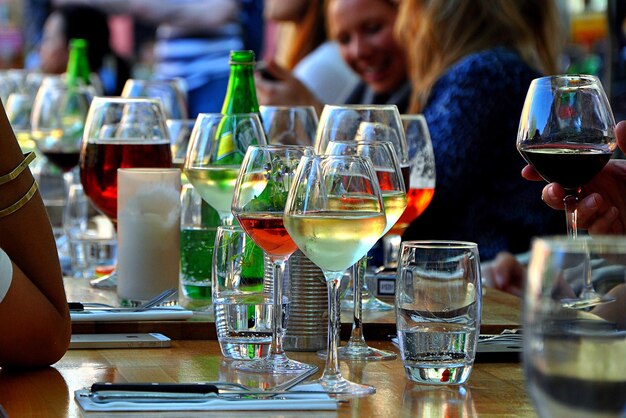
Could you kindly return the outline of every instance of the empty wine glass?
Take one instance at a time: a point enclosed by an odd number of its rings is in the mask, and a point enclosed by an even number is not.
[[[222,225],[228,225],[232,223],[233,216],[231,208],[236,179],[247,148],[251,145],[266,145],[267,143],[258,114],[252,113],[227,115],[203,113],[198,115],[191,135],[184,166],[184,173],[189,181],[207,203],[219,213]]]
[[[260,106],[259,110],[265,133],[270,144],[296,145],[309,146],[313,145],[318,122],[318,118],[314,106]]]
[[[614,117],[608,99],[598,78],[588,75],[558,75],[538,78],[532,81],[525,100],[517,136],[517,148],[525,160],[548,182],[556,182],[564,187],[566,194],[564,201],[568,236],[575,239],[578,235],[577,218],[577,207],[580,193],[584,185],[590,182],[609,160],[616,146]],[[596,293],[590,280],[586,280],[585,288],[578,297],[586,304],[592,301],[601,301],[601,296]]]
[[[378,181],[381,189],[387,222],[383,234],[387,232],[397,221],[406,208],[407,202],[404,183],[394,148],[390,142],[368,141],[333,141],[328,144],[326,155],[355,155],[369,159],[378,177]],[[362,328],[362,311],[361,294],[367,263],[367,255],[351,268],[353,287],[353,323],[351,336],[347,345],[339,349],[339,358],[343,359],[371,361],[376,360],[391,360],[398,356],[394,353],[369,347],[365,341]]]
[[[187,95],[185,85],[182,79],[174,78],[176,79],[154,79],[150,80],[132,79],[128,79],[125,83],[121,95],[123,97],[143,97],[161,99],[167,119],[185,119],[189,118],[187,104]]]
[[[173,160],[174,167],[183,168],[190,137],[195,123],[195,119],[168,119],[166,123],[170,136]]]
[[[361,395],[375,393],[375,387],[351,382],[343,377],[338,366],[337,349],[340,320],[339,299],[340,284],[347,270],[366,254],[381,236],[386,226],[385,210],[377,176],[369,160],[358,156],[314,156],[303,157],[298,167],[287,198],[284,217],[284,224],[290,236],[304,254],[324,272],[329,292],[329,332],[326,365],[323,375],[318,382],[327,391],[349,395]]]
[[[314,155],[313,148],[291,145],[248,146],[236,183],[232,203],[232,212],[243,229],[265,253],[273,266],[272,309],[272,341],[269,357],[256,361],[243,363],[237,367],[242,370],[275,374],[300,372],[311,369],[309,365],[289,359],[283,349],[284,324],[289,298],[289,291],[283,282],[286,263],[297,247],[285,228],[283,218],[288,191],[301,157]]]

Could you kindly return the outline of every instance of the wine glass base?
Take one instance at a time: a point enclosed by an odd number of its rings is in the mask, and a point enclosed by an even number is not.
[[[562,307],[571,309],[584,310],[592,308],[596,306],[613,302],[617,299],[611,296],[601,295],[594,292],[581,295],[583,297],[577,298],[565,298],[560,300]]]
[[[240,371],[258,373],[283,374],[300,373],[308,371],[316,367],[307,364],[292,360],[283,355],[271,355],[270,357],[258,360],[250,361],[239,361],[234,364],[235,369]]]
[[[370,347],[366,344],[362,345],[351,345],[349,344],[338,349],[338,359],[346,361],[378,361],[393,360],[397,358],[397,354],[392,352],[377,349]],[[327,349],[317,351],[317,356],[321,358],[327,358]]]
[[[90,286],[94,288],[103,289],[116,289],[117,285],[117,274],[115,270],[109,274],[95,279],[90,280]]]
[[[364,396],[374,394],[376,391],[375,387],[369,385],[361,384],[349,381],[340,376],[337,378],[331,378],[323,377],[317,380],[311,382],[311,383],[320,385],[324,391],[328,392],[334,395],[345,396]]]
[[[362,311],[385,311],[392,310],[394,307],[390,304],[385,302],[370,294],[365,294],[365,292],[362,296]],[[341,310],[354,310],[354,305],[352,293],[351,291],[349,295],[348,292],[341,301]]]

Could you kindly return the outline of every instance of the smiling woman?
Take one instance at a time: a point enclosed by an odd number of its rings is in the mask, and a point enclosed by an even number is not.
[[[398,12],[397,2],[390,0],[327,0],[327,13],[329,36],[338,42],[343,59],[359,76],[361,81],[347,99],[345,103],[356,104],[396,104],[403,114],[408,106],[410,86],[407,81],[406,64],[404,51],[394,38],[394,26]]]

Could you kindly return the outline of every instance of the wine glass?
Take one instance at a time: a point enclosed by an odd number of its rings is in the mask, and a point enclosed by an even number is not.
[[[298,145],[309,146],[313,145],[318,122],[317,114],[313,106],[260,106],[259,110],[265,133],[270,144]]]
[[[386,234],[383,239],[384,257],[384,267],[392,269],[396,269],[398,262],[398,257],[402,235],[413,221],[421,215],[431,202],[435,192],[436,172],[434,153],[427,123],[425,117],[421,114],[402,114],[401,118],[407,141],[409,156],[409,167],[403,167],[403,173],[407,187],[407,208],[399,219]]]
[[[80,157],[80,178],[85,192],[96,208],[109,218],[117,226],[117,168],[172,168],[172,157],[168,132],[165,123],[165,116],[160,102],[156,99],[143,98],[95,97],[92,102],[87,115]],[[90,281],[92,285],[98,287],[114,287],[114,274]]]
[[[399,112],[396,105],[326,105],[322,112],[316,135],[315,149],[317,154],[324,154],[330,142],[355,140],[370,141],[388,141],[392,143],[399,161],[401,169],[405,178],[405,188],[407,188],[409,163],[408,147]],[[361,298],[363,309],[374,310],[391,310],[392,306],[380,300],[370,293],[366,283],[364,281]],[[345,294],[344,307],[354,309],[352,301],[354,297],[350,288]]]
[[[608,99],[598,78],[588,75],[558,75],[539,78],[531,82],[524,105],[517,136],[517,148],[525,160],[548,182],[556,182],[564,187],[566,194],[564,201],[568,236],[574,239],[578,237],[577,218],[577,207],[580,193],[584,185],[590,182],[609,160],[616,146],[614,117]],[[601,297],[596,293],[590,280],[586,280],[585,288],[579,298],[587,302],[594,301],[601,301]]]
[[[365,141],[333,141],[328,144],[325,155],[356,155],[370,160],[377,175],[382,194],[386,217],[386,225],[383,235],[393,226],[403,213],[407,205],[406,191],[398,160],[391,142]],[[362,327],[362,316],[361,293],[367,262],[367,256],[363,256],[359,262],[352,267],[353,295],[353,323],[351,336],[347,345],[339,349],[339,358],[353,360],[391,360],[398,356],[394,353],[369,347],[364,339]]]
[[[622,417],[626,407],[623,364],[626,353],[626,310],[624,310],[626,293],[626,240],[622,237],[587,236],[574,240],[564,236],[538,238],[533,241],[524,295],[523,324],[523,360],[527,389],[539,417]],[[592,277],[597,291],[609,296],[610,302],[582,310],[570,307],[566,300],[581,296],[587,276]]]
[[[326,365],[323,375],[318,382],[327,391],[350,395],[361,395],[375,393],[375,387],[350,382],[342,376],[338,366],[337,349],[340,320],[339,299],[340,285],[346,271],[367,253],[380,237],[386,226],[385,210],[376,174],[370,160],[357,156],[314,156],[303,157],[298,167],[287,198],[284,216],[284,223],[287,231],[302,252],[324,272],[329,292],[329,332]]]
[[[162,101],[167,119],[188,119],[187,96],[186,90],[183,79],[175,78],[173,79],[154,79],[150,80],[132,79],[128,79],[125,83],[121,95],[123,97],[135,98],[139,97],[156,98]]]
[[[95,96],[95,92],[91,86],[82,85],[72,86],[68,84],[63,76],[46,76],[38,90],[33,103],[30,122],[32,138],[36,145],[37,150],[43,154],[49,162],[62,171],[66,188],[66,196],[73,181],[72,170],[78,166],[84,128],[87,115],[91,102]]]
[[[286,331],[283,325],[286,315],[285,310],[289,300],[288,291],[283,292],[283,284],[286,262],[297,247],[285,228],[283,221],[283,215],[288,191],[301,158],[314,155],[312,147],[280,145],[248,146],[235,186],[232,204],[232,212],[243,229],[269,258],[273,267],[272,314],[272,341],[269,357],[256,361],[243,363],[237,367],[242,370],[277,374],[302,372],[311,368],[311,366],[287,358],[283,348],[283,337]]]
[[[182,169],[183,167],[192,130],[196,120],[194,119],[167,119],[166,124],[170,135],[173,160],[173,164],[177,167]]]
[[[190,138],[184,165],[184,173],[189,181],[207,203],[219,213],[221,225],[231,225],[233,217],[231,206],[236,180],[245,152],[250,145],[266,145],[267,143],[258,114],[252,113],[227,115],[208,113],[200,113],[197,118]]]

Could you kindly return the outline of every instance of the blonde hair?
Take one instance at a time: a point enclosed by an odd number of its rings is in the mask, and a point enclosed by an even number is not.
[[[506,46],[516,50],[527,64],[544,74],[553,74],[558,72],[558,57],[561,46],[558,10],[553,0],[402,0],[396,26],[396,33],[402,45],[407,45],[407,57],[409,65],[409,76],[412,82],[411,112],[420,112],[426,103],[431,90],[438,78],[451,66],[461,58],[471,53],[498,46]]]

